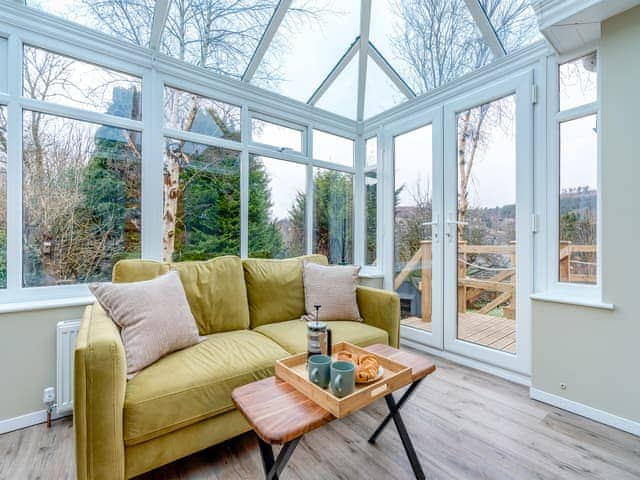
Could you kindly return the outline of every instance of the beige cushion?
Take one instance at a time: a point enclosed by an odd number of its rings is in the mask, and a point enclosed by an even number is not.
[[[171,270],[178,271],[191,310],[201,335],[206,335],[219,332],[249,328],[249,312],[245,282],[241,258],[234,256],[223,256],[204,261],[194,261],[167,263],[137,259],[121,260],[114,266],[112,279],[114,283],[123,283],[150,280]]]
[[[178,272],[171,271],[154,279],[140,282],[115,284],[109,283],[98,283],[90,285],[90,289],[100,304],[120,328],[127,362],[127,374],[132,375],[169,353],[195,344],[199,342],[198,330],[195,320],[190,310]]]
[[[362,321],[359,311],[356,297],[357,281],[360,267],[354,266],[326,266],[305,262],[303,270],[303,276],[305,299],[305,307],[307,314],[315,314],[314,305],[321,305],[319,312],[319,320],[325,321],[330,320],[347,320]]]

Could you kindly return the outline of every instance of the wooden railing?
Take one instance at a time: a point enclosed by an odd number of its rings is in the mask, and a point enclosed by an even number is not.
[[[458,244],[458,311],[463,313],[486,292],[491,292],[492,297],[475,312],[481,314],[487,314],[503,304],[503,317],[515,320],[516,292],[516,242],[511,242],[506,245],[470,245],[461,240]],[[559,281],[567,282],[595,283],[596,278],[595,269],[596,245],[577,245],[562,241],[560,245]],[[398,290],[403,283],[408,280],[414,271],[420,271],[420,280],[417,287],[421,294],[422,321],[431,322],[432,304],[431,292],[432,286],[432,241],[422,241],[418,250],[394,279],[394,289]],[[509,256],[509,267],[488,267],[470,262],[469,255],[492,255]],[[486,278],[473,278],[468,276],[469,267],[494,273]],[[586,257],[587,261],[573,259],[573,254],[580,254],[582,259]],[[580,268],[572,268],[572,264],[577,264]]]

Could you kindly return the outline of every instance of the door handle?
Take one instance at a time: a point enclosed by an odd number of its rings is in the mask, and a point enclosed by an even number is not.
[[[455,225],[468,225],[468,222],[464,221],[454,220],[447,220],[446,222],[449,227],[449,229],[446,234],[450,241],[453,237],[452,226]]]
[[[432,226],[433,228],[432,233],[432,237],[433,241],[437,242],[438,241],[438,237],[439,227],[440,223],[437,215],[434,215],[432,221],[428,222],[424,222],[423,221],[422,226]]]

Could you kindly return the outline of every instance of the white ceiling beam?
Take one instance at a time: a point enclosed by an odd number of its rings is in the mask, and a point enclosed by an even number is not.
[[[357,120],[360,121],[364,120],[364,111],[366,90],[367,68],[369,45],[369,40],[371,16],[371,9],[372,7],[371,0],[362,0],[361,4],[360,19],[360,36],[359,59],[357,98]]]
[[[408,98],[412,98],[416,97],[416,94],[400,75],[389,63],[386,59],[370,41],[369,44],[369,55],[372,59],[381,69],[400,91]]]
[[[157,51],[160,49],[162,34],[167,20],[170,8],[171,0],[156,0],[155,7],[149,45],[152,50]]]
[[[506,55],[506,51],[487,15],[479,0],[464,0],[473,18],[481,33],[495,57],[498,58]]]
[[[242,81],[249,82],[253,77],[265,55],[293,0],[280,0],[262,36],[242,77]]]
[[[346,67],[356,54],[360,47],[359,36],[350,46],[344,54],[308,100],[307,103],[314,106],[335,80]]]

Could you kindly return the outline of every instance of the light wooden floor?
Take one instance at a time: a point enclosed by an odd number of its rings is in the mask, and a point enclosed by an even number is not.
[[[529,399],[527,388],[471,369],[438,360],[438,370],[421,384],[403,410],[403,416],[429,479],[516,479],[590,479],[619,480],[640,479],[640,438]],[[336,421],[307,435],[299,445],[281,479],[286,480],[364,479],[368,480],[409,479],[413,477],[393,424],[380,436],[376,446],[369,445],[366,439],[383,417],[386,406],[379,402],[341,421]],[[42,425],[0,436],[0,479],[12,480],[35,479],[74,479],[72,427],[71,420],[56,421],[51,431]],[[252,434],[246,434],[143,476],[138,480],[173,479],[260,479],[262,470],[256,442]]]
[[[516,329],[514,320],[471,312],[459,313],[458,326],[458,338],[470,342],[486,346],[511,353],[515,353],[516,349]],[[410,317],[402,320],[401,324],[424,330],[431,331],[431,322],[426,322],[418,317]]]

